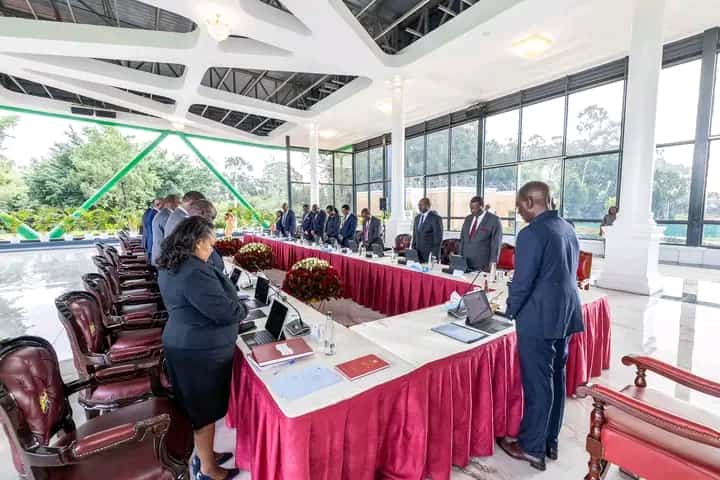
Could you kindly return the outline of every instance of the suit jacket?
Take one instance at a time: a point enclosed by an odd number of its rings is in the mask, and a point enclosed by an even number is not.
[[[156,214],[152,221],[152,248],[150,257],[152,265],[157,266],[157,261],[159,260],[161,252],[161,244],[165,237],[165,230],[167,222],[173,211],[164,207],[161,211]]]
[[[440,257],[440,249],[443,237],[442,219],[435,211],[431,210],[428,213],[425,221],[420,225],[422,214],[418,214],[414,220],[412,244],[411,247],[417,250],[419,258],[421,262],[426,262],[431,252],[438,260]]]
[[[295,236],[296,226],[297,226],[295,212],[290,208],[281,218],[282,232],[284,236]]]
[[[322,238],[323,236],[325,223],[327,216],[326,212],[324,210],[320,210],[313,216],[313,224],[312,229],[315,233],[315,237]]]
[[[327,221],[325,227],[325,232],[324,239],[328,240],[332,238],[338,239],[340,222],[340,218],[337,215],[333,217],[327,216]]]
[[[364,245],[368,246],[368,247],[374,244],[384,245],[381,236],[381,225],[379,219],[375,217],[371,217],[369,221],[363,227],[361,231],[361,239]],[[365,239],[365,232],[367,228],[367,242]]]
[[[356,215],[352,213],[349,213],[342,223],[339,233],[339,238],[342,246],[347,246],[348,242],[354,239],[355,232],[357,228],[358,219]]]
[[[246,317],[247,309],[238,299],[235,287],[226,276],[195,256],[191,256],[179,266],[176,271],[160,270],[158,279],[161,295],[169,314],[169,320],[166,325],[162,337],[164,345],[183,349],[206,349],[226,347],[235,343],[238,332],[238,323]]]
[[[164,239],[166,238],[174,232],[177,227],[182,221],[190,216],[188,212],[181,207],[177,207],[170,215],[165,225]]]
[[[576,278],[579,255],[579,245],[574,229],[564,220],[560,218],[557,211],[551,210],[539,215],[517,234],[516,247],[516,268],[510,288],[507,303],[507,312],[516,319],[516,329],[519,336],[547,339],[560,339],[584,330],[581,307]]]
[[[471,215],[466,217],[461,231],[460,242],[460,254],[466,258],[468,267],[474,270],[489,270],[490,263],[496,263],[498,259],[500,250],[502,243],[502,225],[499,218],[490,212],[485,212],[484,216],[472,238],[470,238],[470,233],[475,216]]]
[[[311,239],[310,232],[313,228],[314,216],[316,215],[312,212],[307,212],[309,213],[304,214],[302,220],[301,226],[304,238],[309,240]]]
[[[158,212],[156,209],[151,207],[144,212],[142,219],[142,246],[149,256],[151,252],[152,246],[152,222],[154,218]]]

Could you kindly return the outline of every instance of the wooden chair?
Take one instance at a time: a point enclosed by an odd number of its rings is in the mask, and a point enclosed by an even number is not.
[[[394,247],[398,256],[404,256],[405,251],[410,248],[411,244],[412,236],[409,234],[400,234],[395,237]]]
[[[459,254],[460,248],[460,239],[455,238],[451,239],[446,239],[442,240],[441,244],[440,255],[440,263],[445,265],[449,265],[449,259],[451,254],[455,255]]]
[[[578,287],[589,291],[592,266],[592,253],[583,251],[580,251],[579,258],[577,273],[577,277]]]
[[[499,270],[515,270],[515,247],[507,243],[503,243],[500,252],[498,260],[496,267]]]

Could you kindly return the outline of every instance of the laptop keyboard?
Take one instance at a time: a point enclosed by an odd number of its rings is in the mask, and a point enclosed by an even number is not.
[[[276,341],[272,334],[265,330],[255,333],[254,340],[257,345],[272,343]]]

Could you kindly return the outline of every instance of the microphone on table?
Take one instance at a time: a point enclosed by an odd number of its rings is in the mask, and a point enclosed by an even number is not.
[[[281,289],[274,285],[265,271],[256,264],[254,265],[258,272],[261,272],[268,281],[268,286],[282,302],[288,306],[297,314],[298,318],[285,326],[293,336],[300,336],[308,334],[310,331],[310,327],[302,321],[302,317],[299,311],[289,300],[286,294]]]

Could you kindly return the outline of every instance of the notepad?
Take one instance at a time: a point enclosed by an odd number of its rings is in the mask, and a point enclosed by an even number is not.
[[[328,368],[317,366],[309,366],[299,370],[279,373],[270,383],[270,387],[273,392],[284,399],[291,400],[295,400],[306,396],[335,384],[342,380],[342,376],[334,371]]]

